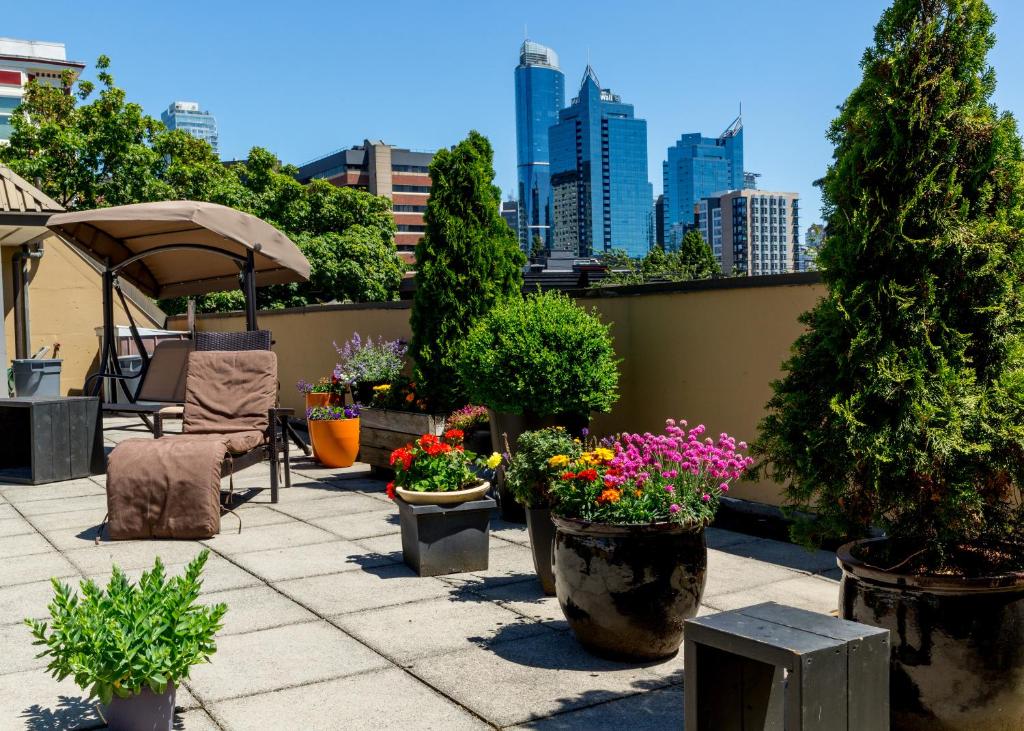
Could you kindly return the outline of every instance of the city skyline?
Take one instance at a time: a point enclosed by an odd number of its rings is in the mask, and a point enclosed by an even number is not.
[[[238,158],[255,145],[269,148],[283,160],[299,164],[368,137],[418,151],[453,145],[473,127],[493,140],[497,178],[504,197],[515,193],[517,178],[513,66],[528,23],[530,38],[558,50],[561,67],[575,80],[589,57],[605,85],[621,91],[648,121],[648,174],[656,196],[662,189],[661,165],[667,148],[685,132],[718,133],[743,102],[746,169],[764,173],[758,184],[765,189],[800,191],[804,226],[820,219],[820,193],[811,184],[824,173],[833,149],[825,136],[838,107],[860,79],[859,61],[880,13],[889,3],[882,0],[830,3],[794,0],[783,7],[740,2],[725,35],[714,13],[699,14],[697,4],[660,2],[626,7],[609,2],[552,4],[532,1],[484,8],[443,1],[430,7],[398,0],[388,25],[377,24],[369,9],[323,6],[312,16],[278,4],[225,2],[205,8],[201,24],[170,6],[117,3],[101,14],[79,4],[60,1],[44,16],[27,4],[14,5],[5,17],[4,36],[64,42],[69,58],[88,63],[83,78],[95,80],[94,62],[101,53],[111,57],[114,81],[156,118],[171,99],[199,99],[217,114],[223,158]],[[1024,87],[1012,81],[1024,74],[1024,55],[1015,50],[1024,39],[1024,5],[1008,0],[994,0],[997,42],[990,59],[997,72],[996,105],[1024,117]],[[360,33],[346,35],[346,55],[336,55],[333,40],[337,27],[361,27]],[[373,71],[353,59],[374,57]]]

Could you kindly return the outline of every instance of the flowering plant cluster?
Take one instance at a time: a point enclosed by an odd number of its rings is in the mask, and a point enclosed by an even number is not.
[[[550,427],[533,431],[525,431],[517,438],[515,450],[511,457],[505,475],[505,482],[515,501],[529,508],[549,507],[554,499],[549,491],[550,481],[565,471],[566,466],[580,458],[583,448],[579,439],[574,439],[564,427]]]
[[[389,383],[398,378],[402,369],[407,346],[400,340],[387,341],[380,337],[375,344],[372,337],[363,340],[357,331],[353,336],[340,347],[335,341],[334,346],[340,358],[340,362],[336,364],[333,374],[336,379],[345,383]]]
[[[648,523],[669,521],[684,524],[707,524],[714,518],[721,496],[728,491],[730,482],[744,473],[753,463],[753,459],[740,453],[748,447],[723,432],[716,441],[711,438],[701,438],[706,430],[701,424],[687,430],[687,422],[668,419],[664,434],[623,434],[612,440],[605,440],[604,446],[583,453],[575,461],[567,455],[557,455],[550,460],[551,467],[561,471],[551,482],[550,490],[558,501],[554,509],[557,515],[596,522],[619,523]]]
[[[372,407],[403,411],[426,412],[428,408],[427,402],[417,392],[416,383],[405,377],[399,376],[390,383],[377,385],[373,389]]]
[[[458,429],[465,432],[485,425],[490,420],[486,406],[471,405],[467,405],[451,413],[446,422],[447,429]]]
[[[296,384],[297,389],[301,394],[316,393],[333,393],[337,394],[341,392],[342,388],[337,379],[322,377],[316,383],[312,383],[301,378]]]
[[[331,421],[357,418],[359,416],[361,407],[357,404],[343,406],[335,405],[319,406],[311,407],[306,410],[306,417],[307,421]]]
[[[440,436],[425,434],[413,442],[393,451],[390,458],[390,463],[395,473],[395,479],[387,485],[388,496],[394,499],[396,487],[418,492],[444,492],[460,490],[480,481],[473,468],[495,469],[501,463],[501,454],[495,453],[485,460],[479,458],[472,452],[465,450],[463,443],[464,433],[457,429],[450,429]]]

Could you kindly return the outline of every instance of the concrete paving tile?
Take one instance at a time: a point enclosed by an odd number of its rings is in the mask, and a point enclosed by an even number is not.
[[[707,599],[708,604],[722,610],[730,610],[769,601],[827,614],[836,610],[838,605],[839,589],[838,582],[819,576],[801,576],[796,578],[758,586],[730,593],[717,595]]]
[[[285,523],[259,526],[248,529],[244,527],[241,533],[222,533],[203,542],[219,553],[231,555],[297,545],[308,545],[336,540],[336,536],[322,529],[296,521]]]
[[[272,509],[267,505],[255,505],[250,503],[234,508],[234,513],[241,518],[242,531],[254,527],[291,522],[291,517]],[[221,534],[238,533],[239,520],[232,513],[224,512],[221,517]]]
[[[537,580],[529,548],[516,544],[503,543],[492,539],[489,547],[488,568],[484,571],[447,575],[439,578],[455,584],[488,587],[497,586],[502,584]]]
[[[33,645],[34,639],[29,628],[24,623],[0,625],[0,674],[5,674],[46,667],[50,658],[35,658],[44,647]]]
[[[220,603],[227,604],[228,610],[223,619],[223,628],[218,636],[224,636],[315,620],[316,616],[266,585],[235,589],[203,595],[203,603],[209,605]]]
[[[210,594],[227,590],[262,585],[259,579],[225,559],[212,553],[207,561],[201,578],[202,582],[201,595]],[[187,563],[166,564],[167,577],[183,575],[187,567]],[[112,574],[111,570],[88,575],[102,587],[106,586]],[[132,581],[138,581],[144,571],[151,569],[152,565],[125,570],[127,577]]]
[[[105,504],[102,509],[98,510],[94,508],[65,512],[50,513],[41,515],[35,515],[27,519],[36,529],[45,534],[51,531],[63,530],[71,528],[84,528],[97,526],[102,522],[106,512]]]
[[[7,537],[32,533],[36,532],[34,527],[28,521],[20,517],[0,518],[0,537]]]
[[[568,626],[556,597],[544,594],[538,581],[533,581],[487,587],[474,588],[475,592],[490,601],[495,601],[516,612],[544,623],[552,629],[567,630]]]
[[[104,727],[93,702],[89,702],[71,677],[59,682],[43,671],[35,669],[22,672],[0,675],[0,729],[24,729],[34,731],[77,731]]]
[[[400,532],[366,538],[361,538],[352,542],[372,553],[380,555],[390,560],[391,562],[402,563],[403,559]]]
[[[262,551],[236,554],[232,558],[241,566],[267,581],[274,582],[311,576],[330,574],[395,563],[395,557],[377,554],[353,542],[336,540],[312,546],[293,546]]]
[[[529,546],[530,544],[528,532],[525,524],[507,522],[497,517],[498,513],[496,511],[490,525],[490,531],[492,536],[501,540],[525,546]]]
[[[597,658],[586,653],[568,633],[548,633],[537,637],[418,660],[411,664],[411,672],[498,726],[512,725],[587,706],[654,687],[654,682],[640,666],[621,664]]]
[[[381,510],[350,515],[343,514],[309,519],[310,523],[329,531],[339,537],[352,540],[400,533],[399,515],[396,508],[385,508]]]
[[[321,681],[390,666],[389,662],[325,621],[287,626],[218,638],[217,651],[210,663],[192,667],[190,686],[193,693],[205,703],[280,689],[285,687]],[[249,728],[259,716],[249,715]],[[383,698],[392,695],[377,688]]]
[[[202,709],[195,709],[178,714],[175,720],[174,725],[175,730],[181,729],[181,731],[220,731],[221,727]]]
[[[55,551],[28,556],[23,556],[0,562],[0,587],[4,587],[35,582],[53,577],[71,576],[78,574],[77,569],[66,559]]]
[[[572,712],[560,714],[514,727],[514,731],[533,729],[540,731],[590,731],[595,728],[604,731],[662,731],[666,729],[682,729],[684,721],[683,714],[683,690],[681,685],[638,693],[625,698]]]
[[[385,728],[450,730],[485,729],[489,726],[399,669],[391,668],[381,671],[212,704],[211,711],[228,731],[247,731],[253,728],[253,719],[260,719],[263,728],[283,729],[288,728],[306,731],[378,731]]]
[[[725,547],[725,551],[734,555],[777,565],[796,570],[814,573],[836,568],[836,553],[820,550],[809,551],[799,545],[767,539],[758,539]]]
[[[29,502],[44,500],[63,499],[86,496],[105,495],[105,489],[89,479],[78,479],[69,481],[39,485],[23,485],[4,489],[4,496],[9,503],[16,506]]]
[[[708,527],[705,532],[706,543],[709,548],[720,548],[753,541],[757,540],[756,536],[752,536],[745,534],[720,528]]]
[[[292,459],[291,465],[292,471],[308,479],[331,481],[342,481],[353,478],[365,478],[369,476],[371,468],[368,464],[357,462],[347,468],[337,468],[327,467],[317,462],[313,458],[300,455]]]
[[[492,602],[476,597],[460,601],[447,597],[424,601],[330,618],[332,622],[382,654],[403,663],[422,657],[440,655],[470,647],[520,639],[550,632],[544,625],[525,618]],[[431,622],[429,631],[425,631],[423,617],[443,617],[443,621]]]
[[[790,579],[804,574],[773,563],[758,561],[718,550],[709,549],[706,582],[704,596],[709,597],[738,590]]]
[[[90,547],[95,545],[95,538],[100,533],[101,521],[96,520],[85,526],[41,530],[40,534],[59,551],[66,552]],[[102,539],[106,540],[105,528]],[[96,513],[90,513],[95,517]]]
[[[53,546],[40,534],[34,532],[6,537],[0,537],[0,557],[6,559],[43,553],[47,553],[54,550]]]
[[[346,492],[341,494],[333,495],[326,499],[294,503],[282,502],[273,508],[289,516],[305,520],[343,514],[356,514],[360,513],[378,511],[385,507],[380,500],[357,492]]]
[[[93,544],[83,548],[68,551],[63,555],[70,561],[85,575],[101,574],[112,570],[115,565],[125,571],[141,568],[151,568],[159,556],[165,565],[188,563],[203,550],[203,546],[192,541],[156,540],[140,540],[117,542],[104,541],[97,545]]]
[[[42,580],[30,583],[4,587],[0,587],[0,625],[21,624],[24,618],[45,619],[49,617],[47,606],[55,594],[50,580]],[[59,578],[77,589],[80,577],[73,572]]]
[[[391,564],[383,567],[368,567],[361,570],[286,581],[275,583],[275,587],[322,616],[341,614],[446,596],[453,590],[450,586],[432,577],[419,578],[404,565]]]
[[[63,513],[87,510],[99,511],[99,521],[106,512],[106,494],[97,494],[77,497],[40,500],[21,503],[18,508],[26,518],[31,519],[36,516],[58,513]]]
[[[177,686],[175,694],[175,708],[177,713],[181,713],[193,709],[199,708],[200,704],[198,700],[189,690],[184,683]]]

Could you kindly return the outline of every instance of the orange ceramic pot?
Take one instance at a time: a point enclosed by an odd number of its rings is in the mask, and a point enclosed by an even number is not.
[[[332,394],[328,392],[316,393],[305,393],[305,405],[307,409],[318,406],[325,406],[329,404]]]
[[[334,420],[311,420],[307,423],[314,453],[318,461],[328,467],[350,467],[356,459],[359,449],[359,438],[360,422],[358,418]]]

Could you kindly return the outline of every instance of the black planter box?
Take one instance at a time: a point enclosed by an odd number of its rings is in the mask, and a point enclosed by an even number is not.
[[[488,569],[489,521],[496,502],[492,499],[486,498],[449,506],[439,505],[413,505],[398,499],[402,538],[403,558],[406,564],[422,577],[484,570]]]
[[[21,397],[0,400],[0,482],[23,483],[36,485],[84,477],[104,472],[104,455],[99,417],[99,400],[94,397]]]

